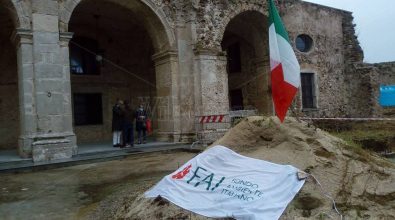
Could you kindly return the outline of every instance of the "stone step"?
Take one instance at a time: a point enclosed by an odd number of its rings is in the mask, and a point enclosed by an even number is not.
[[[112,150],[108,151],[90,152],[79,154],[69,159],[65,159],[47,162],[34,163],[33,160],[27,160],[4,162],[0,163],[0,173],[13,173],[22,172],[37,171],[77,165],[107,161],[121,159],[125,158],[125,157],[139,154],[143,154],[155,152],[172,151],[181,151],[188,150],[190,146],[189,144],[168,144],[170,145],[147,147],[138,147]]]

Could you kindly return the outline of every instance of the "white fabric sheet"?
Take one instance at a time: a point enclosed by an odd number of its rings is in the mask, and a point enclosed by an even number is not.
[[[250,220],[270,220],[279,218],[288,204],[302,187],[305,180],[299,181],[297,177],[298,168],[288,165],[280,165],[261,160],[251,158],[240,155],[225,147],[221,146],[216,146],[198,155],[189,161],[173,173],[165,177],[156,185],[144,194],[147,198],[153,198],[160,195],[176,205],[201,215],[214,218],[233,217],[237,219]]]

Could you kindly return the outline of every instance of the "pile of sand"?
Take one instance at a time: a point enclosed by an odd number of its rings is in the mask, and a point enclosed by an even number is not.
[[[283,125],[275,118],[251,117],[242,121],[228,132],[225,136],[215,143],[226,146],[243,155],[282,164],[289,164],[312,174],[322,183],[323,187],[337,201],[337,206],[343,215],[357,219],[395,219],[395,165],[357,148],[348,145],[342,140],[303,122],[298,122],[294,119],[287,119]],[[287,208],[281,219],[330,219],[329,214],[335,219],[339,218],[332,210],[331,201],[324,197],[319,188],[313,181],[307,181],[300,192]],[[141,219],[207,219],[184,210],[161,199],[151,200],[139,196],[133,201],[129,201],[127,205],[114,212],[114,218]]]

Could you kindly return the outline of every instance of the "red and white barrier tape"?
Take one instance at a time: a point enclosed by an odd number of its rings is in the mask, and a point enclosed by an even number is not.
[[[346,121],[395,121],[395,118],[314,118],[302,117],[299,119],[304,120],[329,120]]]
[[[200,116],[200,118],[199,122],[202,123],[221,123],[223,120],[225,116],[226,115],[212,115],[210,116]]]

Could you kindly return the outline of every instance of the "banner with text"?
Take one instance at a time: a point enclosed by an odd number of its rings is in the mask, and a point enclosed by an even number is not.
[[[221,146],[215,146],[196,156],[175,172],[165,177],[156,185],[144,194],[149,198],[160,196],[183,208],[204,216],[216,218],[232,217],[238,219],[248,220],[261,219],[270,220],[279,218],[288,204],[303,186],[305,180],[299,181],[297,177],[298,168],[288,165],[280,165],[261,160],[251,158],[240,155],[225,147]]]

